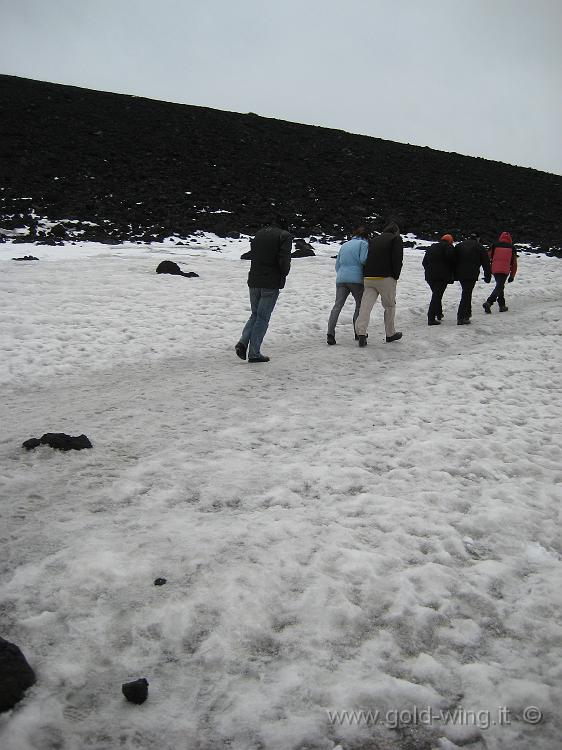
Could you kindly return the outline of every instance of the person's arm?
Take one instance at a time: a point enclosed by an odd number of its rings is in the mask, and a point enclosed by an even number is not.
[[[489,283],[491,280],[491,265],[490,258],[484,247],[480,245],[480,249],[481,265],[483,269],[484,273],[484,279],[485,283]]]
[[[288,232],[284,232],[280,239],[280,246],[278,258],[278,262],[279,268],[284,279],[290,273],[291,259],[292,237]]]
[[[393,276],[397,281],[399,278],[401,273],[403,262],[403,241],[401,236],[397,235],[393,240],[392,251],[392,260]]]
[[[359,259],[362,266],[364,267],[367,260],[369,247],[367,240],[362,240],[361,243],[359,255]]]
[[[517,272],[518,264],[517,254],[515,250],[513,250],[512,255],[510,267],[510,274],[507,282],[512,282],[514,279]]]

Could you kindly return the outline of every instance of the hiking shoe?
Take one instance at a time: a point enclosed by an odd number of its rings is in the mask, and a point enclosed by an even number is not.
[[[444,314],[442,313],[441,313],[436,316],[439,321],[440,321],[444,318]]]
[[[401,339],[403,335],[402,332],[396,332],[394,335],[390,336],[386,336],[386,342],[389,343],[396,341]]]
[[[358,341],[359,339],[359,335],[357,334],[355,334],[355,340]],[[368,334],[365,334],[365,338],[368,338]]]
[[[358,342],[358,346],[361,348],[365,347],[367,344],[367,336],[365,335],[358,335],[357,338]]]
[[[440,320],[436,320],[435,319],[431,320],[428,320],[428,325],[431,326],[439,325],[441,324]]]
[[[486,314],[491,314],[492,310],[491,309],[491,304],[488,302],[484,302],[483,305],[482,305]]]
[[[242,359],[242,360],[246,360],[246,356],[247,348],[243,343],[239,342],[235,345],[235,351],[238,357]]]
[[[251,363],[256,363],[269,362],[270,358],[261,354],[256,357],[248,357],[248,362]]]
[[[336,340],[334,335],[330,334],[327,334],[327,344],[330,345],[334,345],[336,344]]]
[[[469,318],[463,318],[457,320],[457,325],[467,325],[471,324],[471,322]]]
[[[499,312],[504,312],[508,311],[508,307],[505,305],[501,306],[499,306]]]

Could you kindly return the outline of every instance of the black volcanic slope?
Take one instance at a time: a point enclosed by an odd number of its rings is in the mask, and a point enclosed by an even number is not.
[[[562,248],[562,177],[525,168],[333,130],[259,117],[41,82],[0,75],[0,228],[28,227],[37,239],[37,217],[63,222],[56,232],[65,237],[64,220],[78,220],[82,238],[108,242],[161,239],[172,234],[187,237],[197,230],[211,230],[223,236],[232,231],[253,233],[275,211],[287,215],[297,235],[322,235],[340,238],[358,221],[368,219],[377,229],[388,216],[397,218],[403,231],[430,238],[447,231],[459,238],[477,229],[488,242],[504,229],[511,232],[516,242],[528,242],[544,249]]]

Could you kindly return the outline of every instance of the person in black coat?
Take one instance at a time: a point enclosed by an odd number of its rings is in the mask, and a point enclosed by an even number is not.
[[[486,283],[490,283],[491,277],[491,269],[489,255],[481,244],[477,234],[472,234],[469,239],[461,242],[456,245],[454,253],[454,278],[460,282],[462,291],[457,314],[457,325],[464,325],[469,324],[472,313],[472,293],[482,267],[484,273],[484,279]]]
[[[261,354],[261,345],[269,324],[270,318],[278,298],[280,289],[284,288],[287,275],[289,274],[291,262],[292,237],[288,230],[287,221],[278,216],[275,222],[259,230],[251,242],[250,258],[251,264],[248,281],[251,309],[251,315],[244,327],[239,341],[235,346],[236,355],[245,360],[248,351],[248,362],[253,363],[268,362],[270,358]]]
[[[433,244],[426,250],[422,264],[425,271],[425,278],[432,291],[432,295],[428,310],[428,326],[439,325],[443,317],[442,304],[442,298],[448,284],[453,282],[453,236],[445,233],[438,242]]]

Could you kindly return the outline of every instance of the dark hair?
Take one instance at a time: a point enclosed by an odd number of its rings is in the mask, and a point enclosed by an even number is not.
[[[369,235],[369,231],[368,230],[364,225],[359,225],[353,232],[353,236],[358,236],[364,239],[368,239]]]
[[[273,224],[278,227],[285,230],[288,230],[289,224],[287,218],[282,215],[279,215],[279,214],[274,217]]]

